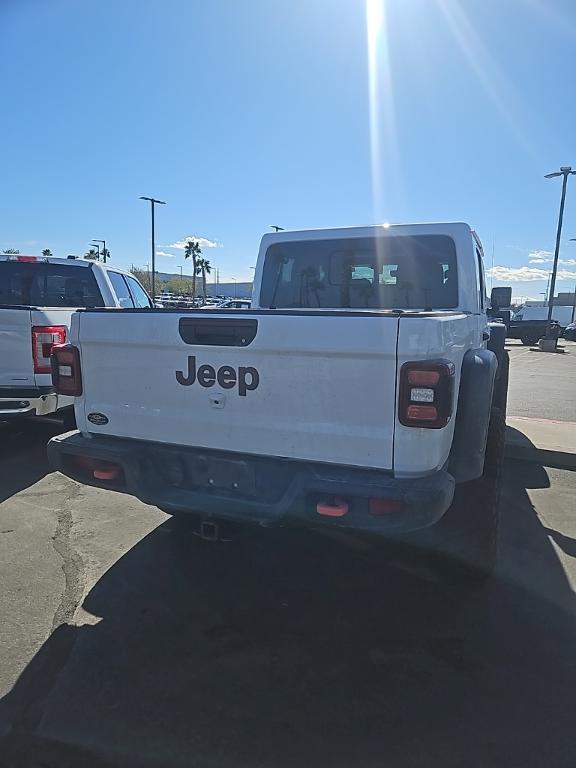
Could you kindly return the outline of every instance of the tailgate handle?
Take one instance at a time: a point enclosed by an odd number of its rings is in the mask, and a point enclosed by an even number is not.
[[[182,317],[179,321],[179,333],[182,340],[187,344],[221,346],[248,346],[256,336],[259,322],[255,319],[213,318],[198,318]]]

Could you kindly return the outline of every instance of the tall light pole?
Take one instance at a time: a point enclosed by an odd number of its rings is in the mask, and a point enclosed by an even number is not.
[[[98,257],[98,261],[100,261],[100,247],[99,245],[95,243],[90,243],[92,250],[94,247],[98,249],[97,251]]]
[[[107,255],[106,245],[106,241],[104,240],[93,239],[93,243],[102,243],[103,245],[103,259],[104,263],[106,263]]]
[[[237,296],[237,279],[233,277],[231,279],[234,283],[234,297],[236,300]]]
[[[551,173],[545,175],[545,178],[563,177],[560,207],[556,239],[553,267],[548,298],[548,314],[546,332],[546,336],[548,336],[552,319],[554,295],[560,244],[566,193],[568,176],[576,174],[569,165],[568,167],[561,167],[559,171]]]
[[[139,199],[149,201],[151,205],[151,246],[152,268],[152,276],[151,285],[152,299],[155,295],[155,204],[166,204],[165,202],[160,200],[149,197],[141,196]]]

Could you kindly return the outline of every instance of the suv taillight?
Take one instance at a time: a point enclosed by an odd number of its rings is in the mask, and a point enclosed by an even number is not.
[[[34,368],[34,373],[38,374],[51,372],[50,356],[55,345],[61,345],[66,342],[67,332],[66,326],[34,326],[32,329],[32,348]]]
[[[80,357],[78,348],[69,344],[54,347],[51,357],[51,365],[53,385],[57,393],[62,395],[79,396],[82,394],[82,381],[81,374]]]
[[[405,426],[438,429],[444,427],[450,419],[452,414],[453,388],[455,368],[451,362],[425,362],[408,362],[402,366],[400,374],[399,405],[399,422]]]

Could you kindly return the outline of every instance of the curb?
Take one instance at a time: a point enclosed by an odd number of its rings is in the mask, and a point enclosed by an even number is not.
[[[561,469],[576,470],[576,422],[518,416],[507,416],[505,456],[513,459]]]
[[[523,446],[511,442],[505,444],[505,456],[512,459],[539,464],[553,468],[573,470],[576,470],[576,454],[555,450],[543,449],[532,446]]]

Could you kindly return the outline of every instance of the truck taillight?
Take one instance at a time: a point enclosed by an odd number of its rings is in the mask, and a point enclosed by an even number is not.
[[[455,368],[451,362],[425,362],[408,362],[402,366],[400,374],[399,403],[399,422],[405,426],[438,429],[444,427],[450,419],[452,414],[453,391]]]
[[[73,396],[80,396],[82,393],[82,381],[81,374],[80,357],[78,348],[69,344],[54,347],[51,357],[51,365],[53,385],[58,394]]]
[[[67,334],[67,330],[66,326],[34,326],[32,329],[32,348],[34,368],[34,373],[38,374],[51,372],[51,366],[50,357],[54,346],[65,344]]]

